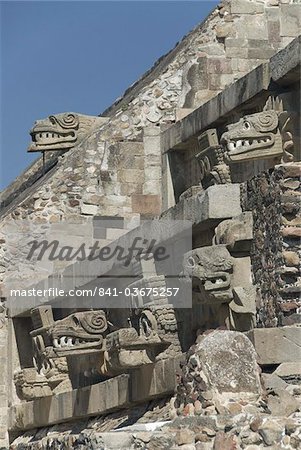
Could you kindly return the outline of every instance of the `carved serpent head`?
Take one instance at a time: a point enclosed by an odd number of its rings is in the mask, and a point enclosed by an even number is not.
[[[236,162],[280,156],[282,155],[282,145],[279,127],[278,113],[273,110],[269,110],[245,116],[236,123],[228,125],[226,132],[221,136],[221,144],[225,147],[226,153],[226,158],[231,162]]]
[[[106,332],[108,328],[107,320],[104,312],[100,310],[98,311],[85,311],[72,314],[63,319],[54,322],[52,326],[48,330],[48,335],[55,351],[58,354],[69,352],[84,352],[85,350],[96,349],[101,347],[103,343],[103,336]]]
[[[87,134],[103,124],[106,119],[102,117],[91,116],[73,113],[62,113],[54,115],[51,115],[45,119],[37,120],[30,132],[32,142],[28,149],[29,152],[40,151],[48,151],[69,149],[80,143]]]
[[[185,254],[183,262],[183,274],[188,277],[192,278],[192,288],[194,298],[203,303],[207,303],[218,302],[218,303],[229,302],[233,298],[231,286],[231,274],[233,267],[233,261],[225,245],[217,245],[210,247],[205,247],[197,248]]]

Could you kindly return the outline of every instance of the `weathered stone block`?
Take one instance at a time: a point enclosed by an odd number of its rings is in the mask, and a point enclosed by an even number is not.
[[[272,43],[278,42],[281,40],[280,33],[280,22],[278,21],[269,21],[268,24],[268,33],[269,41]]]
[[[143,184],[129,183],[123,183],[121,187],[121,189],[120,194],[123,196],[131,196],[134,194],[142,194],[142,190]]]
[[[149,166],[145,171],[145,180],[146,182],[152,180],[158,180],[160,179],[162,175],[162,171],[161,166]]]
[[[83,198],[83,200],[85,204],[94,205],[99,205],[103,199],[103,195],[91,194],[86,194]]]
[[[150,181],[145,181],[143,185],[143,194],[146,195],[156,195],[161,192],[161,180],[148,180]],[[135,212],[134,210],[133,212]]]
[[[155,364],[151,364],[143,366],[141,368],[134,370],[131,374],[131,400],[134,402],[157,397],[162,395],[162,393],[173,393],[176,386],[176,372],[179,366],[180,357],[173,359],[169,359],[160,361]]]
[[[280,46],[283,50],[275,54],[271,59],[270,63],[272,79],[278,83],[285,84],[289,83],[292,77],[296,79],[300,77],[300,42],[301,38],[300,36],[295,39],[292,37],[282,37],[280,44]]]
[[[152,155],[156,155],[160,154],[160,127],[153,126],[149,126],[149,127],[144,128],[144,154],[145,156]]]
[[[296,4],[290,4],[288,5],[280,5],[280,30],[281,36],[290,36],[294,37],[300,35],[301,23],[301,10],[300,5]]]
[[[37,427],[46,426],[74,419],[104,413],[119,408],[125,407],[129,402],[129,375],[121,375],[106,381],[83,388],[28,402],[12,407],[10,411],[10,429],[13,430],[19,429],[23,430]]]
[[[219,90],[221,87],[221,75],[219,74],[211,74],[209,80],[209,89],[212,90]]]
[[[205,103],[211,99],[215,94],[216,96],[216,90],[202,90],[197,92],[196,91],[194,103],[195,101],[195,106],[204,104]],[[217,90],[220,90],[219,87]]]
[[[161,211],[161,201],[159,196],[157,195],[152,195],[134,194],[132,197],[132,209],[134,213],[137,213],[153,215],[159,215]]]
[[[128,155],[124,155],[124,157],[120,158],[120,162],[119,166],[123,169],[136,169],[143,170],[144,168],[144,159],[142,156],[130,155],[132,154]]]
[[[284,433],[285,435],[285,430],[284,423],[278,422],[272,419],[266,419],[268,420],[262,422],[259,427],[258,430],[259,433],[263,439],[265,444],[269,446],[279,443],[283,437]]]
[[[247,72],[254,68],[255,67],[260,64],[260,63],[261,62],[256,59],[242,59],[237,61],[237,70],[240,72]]]
[[[226,38],[225,42],[225,46],[228,47],[245,48],[249,47],[248,46],[248,40],[243,38],[234,38],[228,37],[230,38]]]
[[[273,7],[271,4],[271,7],[267,7],[265,10],[265,12],[269,21],[278,21],[279,19],[280,12],[278,7]]]
[[[144,173],[142,170],[136,169],[123,169],[118,172],[118,180],[125,183],[130,183],[134,182],[138,180],[143,180],[144,178]]]
[[[124,141],[126,142],[120,142],[118,143],[119,147],[119,152],[120,154],[129,155],[134,155],[139,156],[139,155],[143,156],[144,152],[144,147],[142,142],[136,142],[130,141],[132,142],[128,142]]]
[[[233,75],[229,74],[211,74],[209,81],[209,88],[212,90],[220,90],[224,88],[226,86],[230,84],[234,81],[234,79]]]
[[[301,361],[301,327],[287,326],[288,327],[270,328],[258,328],[248,332],[246,334],[252,342],[258,355],[258,363],[262,365],[279,364],[286,362],[292,362]]]
[[[87,204],[83,204],[81,207],[81,213],[87,215],[96,215],[98,211],[98,206],[94,205]]]
[[[292,178],[288,178],[284,180],[282,184],[283,190],[288,189],[297,190],[300,185],[300,181],[297,179]]]
[[[183,446],[183,444],[186,448],[185,444],[194,444],[195,440],[195,433],[187,428],[185,429],[186,428],[183,429],[178,431],[176,435],[176,441],[179,446]]]
[[[268,407],[271,412],[272,416],[283,416],[287,417],[298,410],[300,406],[299,401],[290,394],[287,390],[282,389],[276,390],[275,395],[270,395],[268,398]]]
[[[250,39],[268,39],[268,35],[266,17],[263,15],[246,15],[243,20],[237,28],[238,36],[239,37]],[[252,2],[247,2],[250,4]]]
[[[199,196],[200,208],[207,217],[211,219],[217,218],[232,217],[241,213],[240,198],[240,194],[239,185],[232,184],[230,185],[218,185],[209,187],[206,191]]]
[[[192,222],[192,224],[200,224],[205,223],[209,220],[213,220],[230,218],[242,213],[240,202],[240,189],[238,184],[229,184],[227,185],[218,185],[212,186],[203,191],[200,188],[200,193],[179,201],[175,207],[171,208],[164,213],[163,217],[167,219],[188,220]]]
[[[272,391],[276,389],[285,389],[287,386],[286,382],[283,380],[278,376],[274,373],[270,374],[264,373],[261,374],[261,378],[264,386],[267,391]]]
[[[103,443],[103,447],[101,446],[98,448],[104,448],[112,450],[122,450],[133,448],[132,445],[133,447],[134,438],[132,434],[128,432],[117,432],[119,433],[113,432],[107,432],[101,434],[102,439]]]
[[[232,0],[231,3],[231,13],[234,14],[251,14],[260,13],[264,12],[264,5],[246,0]]]
[[[119,195],[106,195],[104,201],[105,199],[104,204],[110,206],[120,207],[125,206],[130,206],[131,201],[130,200],[128,197]],[[112,215],[105,209],[102,210],[106,213],[108,214],[106,215]]]
[[[296,252],[292,251],[283,251],[283,257],[285,262],[289,267],[293,266],[297,266],[298,267],[300,263],[300,258],[298,254]]]
[[[205,53],[209,56],[220,56],[224,55],[224,49],[222,44],[210,44],[206,45],[203,45],[199,46],[198,50]]]
[[[221,77],[221,84],[220,88],[223,89],[227,86],[231,84],[235,81],[235,77],[231,74],[222,74]]]
[[[275,50],[271,48],[267,47],[261,47],[263,48],[258,47],[256,48],[252,48],[248,49],[248,57],[252,59],[261,59],[265,60],[270,58],[275,52]]]
[[[280,364],[277,368],[275,372],[274,372],[277,376],[286,381],[291,382],[292,382],[294,378],[296,381],[296,385],[301,379],[301,361],[297,362],[288,362]]]
[[[266,39],[258,39],[252,38],[254,39],[248,39],[248,47],[250,48],[254,47],[255,48],[261,48],[265,49],[266,47],[270,48],[270,45],[268,40]]]
[[[231,57],[238,58],[247,58],[248,56],[248,50],[247,48],[235,47],[226,47],[226,56],[229,58],[233,58]]]
[[[231,331],[214,331],[203,338],[201,342],[197,346],[196,353],[200,359],[205,374],[208,380],[209,385],[220,393],[227,392],[237,393],[244,392],[254,393],[259,395],[261,391],[259,373],[256,361],[256,353],[254,348],[243,333]]]
[[[226,58],[222,59],[214,58],[210,58],[208,61],[208,69],[209,73],[232,74],[231,60]]]

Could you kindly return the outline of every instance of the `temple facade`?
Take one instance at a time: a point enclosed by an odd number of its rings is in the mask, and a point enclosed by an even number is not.
[[[0,321],[0,448],[15,450],[86,449],[211,449],[301,448],[301,341],[300,260],[301,256],[300,181],[300,50],[301,4],[294,0],[224,0],[218,7],[111,106],[97,117],[75,112],[65,112],[37,120],[30,131],[29,152],[37,152],[37,160],[1,193],[0,238],[0,276],[1,288]]]

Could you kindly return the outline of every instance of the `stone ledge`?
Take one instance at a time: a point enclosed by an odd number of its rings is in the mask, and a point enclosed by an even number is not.
[[[127,406],[129,403],[129,375],[124,374],[103,382],[83,388],[70,391],[24,403],[10,408],[9,415],[9,428],[12,430],[23,430],[40,427],[89,416],[97,415]]]
[[[130,374],[124,374],[94,385],[55,395],[27,402],[11,407],[9,411],[9,428],[11,431],[24,430],[46,426],[83,418],[91,416],[95,416],[126,408],[138,403],[147,401],[157,398],[163,397],[174,392],[176,385],[176,379],[175,375],[179,362],[180,356],[173,359],[164,360],[156,363],[147,365],[135,370]]]
[[[233,83],[216,96],[195,110],[182,120],[178,122],[162,133],[161,144],[161,151],[164,153],[171,149],[179,149],[187,147],[187,140],[198,134],[212,124],[225,115],[264,90],[267,90],[270,82],[269,63],[264,63],[256,68],[245,76]]]
[[[280,364],[286,362],[294,362],[301,361],[301,327],[295,326],[284,326],[286,327],[272,328],[256,328],[246,333],[246,334],[253,344],[256,350],[258,357],[258,364],[263,365]]]
[[[215,221],[232,218],[242,213],[240,202],[240,184],[226,184],[224,185],[215,185],[208,188],[191,197],[180,200],[176,205],[165,212],[162,216],[164,219],[173,220],[188,220],[192,222],[192,225],[200,225],[205,224],[209,221]]]
[[[271,76],[272,80],[278,83],[283,84],[290,84],[294,79],[297,83],[300,78],[300,57],[301,53],[300,51],[301,35],[295,39],[286,47],[281,51],[277,53],[271,58],[270,62]]]
[[[132,372],[130,381],[131,383],[131,401],[136,402],[144,402],[142,401],[153,399],[159,396],[174,392],[176,385],[176,371],[179,367],[181,356],[179,356],[172,359],[159,361],[155,364],[142,366],[142,367]]]
[[[299,73],[300,67],[300,42],[301,38],[300,36],[295,39],[285,48],[270,58],[269,62],[260,65],[243,77],[234,82],[220,93],[166,130],[162,133],[161,146],[162,153],[169,151],[167,150],[186,148],[188,144],[187,141],[194,136],[197,135],[222,117],[226,115],[236,108],[249,100],[256,95],[268,90],[270,85],[271,80],[280,84],[287,82],[298,82],[300,77]]]

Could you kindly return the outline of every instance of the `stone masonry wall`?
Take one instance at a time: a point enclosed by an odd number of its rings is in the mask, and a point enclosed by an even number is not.
[[[183,40],[154,70],[161,72],[150,83],[151,74],[145,77],[126,93],[124,97],[104,113],[112,117],[107,129],[109,133],[117,138],[132,137],[140,133],[143,127],[151,123],[170,123],[182,117],[214,96],[232,82],[246,74],[288,44],[293,38],[299,34],[301,23],[300,5],[292,0],[227,0],[220,3],[210,16]],[[169,60],[168,65],[165,64],[165,59]],[[140,92],[136,93],[140,86]]]
[[[128,450],[132,449],[157,450],[232,450],[283,449],[292,450],[300,448],[301,440],[300,413],[301,400],[300,369],[298,362],[284,363],[266,373],[257,363],[257,351],[244,333],[222,330],[208,330],[203,334],[199,335],[196,342],[183,357],[179,367],[174,374],[175,366],[169,376],[176,375],[177,383],[173,398],[169,395],[130,407],[110,412],[106,414],[29,430],[12,439],[10,450],[63,450],[67,449],[88,450]],[[266,344],[275,346],[275,336],[266,337]],[[158,372],[158,387],[162,385],[159,379],[166,377],[166,372]]]
[[[292,325],[300,322],[301,302],[300,296],[301,284],[300,269],[301,251],[300,247],[301,229],[300,199],[301,191],[300,187],[301,167],[301,163],[297,164],[279,167],[284,171],[283,180],[281,186],[281,216],[282,222],[281,230],[283,246],[283,265],[281,273],[283,284],[280,291],[282,299],[280,305],[282,325]]]
[[[253,227],[254,237],[251,256],[254,281],[258,287],[257,326],[264,327],[291,325],[300,320],[300,279],[299,273],[300,255],[300,180],[300,163],[278,165],[275,170],[262,173],[247,182],[247,200],[246,209],[251,209],[253,214]]]
[[[300,3],[292,0],[233,0],[222,2],[203,23],[197,27],[168,55],[157,63],[155,67],[105,113],[111,119],[98,130],[88,136],[79,146],[57,158],[56,164],[39,181],[31,169],[22,174],[23,183],[18,180],[18,196],[2,218],[2,223],[10,223],[21,218],[40,225],[44,223],[57,223],[67,219],[79,223],[89,223],[94,216],[122,217],[125,230],[135,227],[143,217],[156,217],[161,211],[161,167],[159,137],[155,130],[173,123],[214,96],[230,84],[269,58],[280,49],[286,46],[300,32]],[[4,237],[0,237],[0,284],[5,277],[5,273],[14,254],[9,254]],[[276,293],[271,303],[271,317],[261,319],[264,323],[273,324],[278,312],[275,305]],[[6,421],[6,396],[1,393],[0,423]],[[7,347],[4,343],[1,349],[1,358],[6,358]],[[2,195],[3,199],[12,194],[12,189],[8,188]],[[1,346],[7,335],[4,327]],[[0,434],[0,446],[6,439]],[[2,366],[4,380],[6,376],[6,369]],[[30,174],[33,183],[27,183]],[[151,125],[152,131],[143,130]],[[111,239],[117,237],[112,230]],[[5,389],[0,380],[0,389]],[[38,164],[39,175],[42,167]],[[293,248],[288,243],[290,252]]]
[[[110,171],[109,158],[113,159],[111,144],[117,141],[142,141],[143,130],[144,126],[172,123],[214,96],[230,83],[241,77],[285,46],[300,32],[300,5],[292,0],[228,0],[222,2],[203,23],[198,26],[171,52],[159,61],[149,73],[128,90],[124,97],[105,112],[110,117],[110,121],[91,137],[78,153],[72,151],[71,159],[78,160],[72,163],[69,155],[58,161],[59,166],[64,166],[62,173],[67,184],[70,174],[70,184],[80,178],[83,185],[88,183],[83,181],[87,175],[93,186],[97,186],[97,178],[100,161],[104,158],[102,172]],[[74,192],[75,200],[103,208],[103,203],[95,198],[87,195],[83,196],[81,192]],[[120,211],[118,207],[128,207],[126,200],[118,200],[119,204],[114,203],[115,198],[108,198],[106,202],[108,207]],[[140,172],[128,172],[128,177],[134,185]],[[58,189],[52,184],[49,190],[55,190],[54,195],[66,193]],[[102,191],[92,187],[90,194],[102,195]],[[122,196],[131,195],[128,188],[117,194]],[[139,167],[134,164],[130,169],[142,170],[142,165],[137,163]],[[102,181],[108,181],[109,174],[103,172]],[[145,194],[154,194],[154,189],[145,189]],[[100,213],[99,208],[91,208],[88,210]],[[135,151],[128,148],[129,152],[135,156]],[[115,193],[103,192],[109,195],[118,195]],[[65,199],[60,196],[59,203]],[[105,151],[103,142],[107,142]]]
[[[280,205],[280,187],[279,183],[282,178],[282,173],[277,171],[275,172],[264,172],[255,177],[247,183],[247,192],[249,204],[247,209],[251,209],[253,216],[253,230],[254,236],[252,245],[251,256],[253,274],[255,283],[258,289],[257,320],[257,326],[277,326],[278,323],[279,305],[280,300],[279,291],[281,284],[281,278],[278,270],[282,264],[282,241],[280,231],[281,224]]]
[[[133,193],[140,194],[144,168],[143,151],[137,144],[128,143],[125,149],[113,144],[119,141],[142,141],[143,127],[164,123],[169,124],[214,96],[226,86],[266,60],[293,39],[299,32],[300,5],[292,1],[285,0],[281,3],[276,0],[255,1],[247,0],[233,0],[232,2],[224,1],[164,59],[144,78],[107,112],[110,117],[110,121],[88,138],[84,144],[59,158],[57,172],[36,192],[32,193],[15,216],[24,216],[24,211],[28,211],[29,216],[33,213],[55,221],[60,216],[76,214],[90,215],[99,214],[122,214],[132,212],[132,206],[129,198]],[[144,187],[143,195],[156,195],[160,189],[157,182]],[[123,151],[126,155],[126,163],[120,161],[120,169],[127,172],[118,173],[118,159]],[[121,188],[121,182],[130,183]]]
[[[20,193],[27,188],[25,198],[16,199],[5,217],[13,220],[28,218],[39,223],[47,222],[54,223],[67,218],[84,221],[95,215],[124,217],[126,230],[139,224],[140,212],[147,217],[159,215],[161,208],[161,160],[158,133],[145,131],[150,125],[154,131],[160,125],[167,126],[214,96],[227,85],[267,59],[294,38],[299,33],[300,5],[292,1],[264,0],[266,1],[234,0],[223,2],[168,55],[160,60],[156,66],[107,111],[111,119],[97,131],[90,135],[80,146],[58,157],[57,163],[43,179],[28,188],[27,175],[36,180],[31,168],[22,175],[23,184],[17,180],[16,187]],[[10,258],[2,241],[0,274],[4,274]],[[2,193],[4,203],[8,194],[12,197],[11,187]]]

